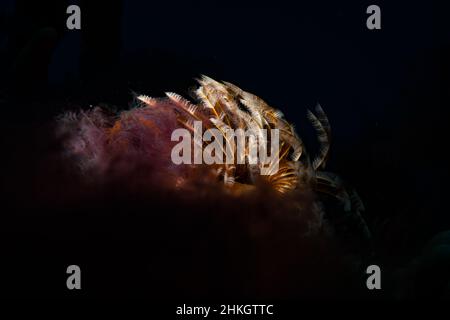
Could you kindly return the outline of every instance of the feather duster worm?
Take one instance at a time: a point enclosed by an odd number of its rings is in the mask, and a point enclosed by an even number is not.
[[[255,192],[264,187],[274,191],[274,197],[281,197],[291,194],[323,194],[336,200],[342,208],[344,220],[356,220],[359,229],[366,238],[370,237],[370,233],[361,215],[365,208],[355,190],[346,188],[338,176],[324,171],[330,148],[331,130],[328,119],[320,105],[316,106],[315,113],[308,110],[308,117],[317,132],[320,146],[317,156],[310,158],[302,141],[294,129],[279,110],[273,108],[260,98],[228,82],[219,82],[203,75],[198,81],[200,85],[194,92],[198,102],[194,103],[174,93],[167,93],[165,98],[156,98],[137,94],[135,105],[132,109],[115,114],[110,114],[105,110],[97,108],[77,113],[67,113],[60,118],[59,132],[65,135],[65,152],[74,162],[85,176],[91,179],[100,180],[116,175],[125,176],[140,165],[150,169],[150,175],[141,174],[160,188],[172,190],[190,190],[198,194],[214,185],[223,192],[237,196],[250,192]],[[171,139],[171,133],[179,127],[194,132],[194,121],[200,121],[204,130],[214,128],[223,133],[229,129],[239,129],[256,131],[264,129],[279,129],[278,169],[267,175],[260,175],[258,171],[260,164],[252,164],[247,161],[243,164],[177,165],[171,161],[171,151],[175,144]],[[312,225],[321,226],[323,216],[320,203],[306,204],[309,208],[316,207]],[[229,149],[236,154],[236,144],[226,139],[222,151]],[[303,197],[296,205],[300,208],[305,205]],[[207,144],[203,141],[195,141],[192,143]],[[246,147],[246,157],[249,151]]]

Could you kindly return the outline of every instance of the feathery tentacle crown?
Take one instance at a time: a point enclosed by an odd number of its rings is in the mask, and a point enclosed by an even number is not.
[[[302,141],[296,133],[292,124],[286,121],[281,111],[273,108],[260,98],[228,82],[218,82],[204,75],[198,81],[200,85],[194,93],[199,102],[195,104],[175,93],[166,93],[167,97],[178,109],[178,122],[188,130],[194,131],[194,121],[201,121],[204,129],[216,128],[223,134],[229,129],[240,129],[244,131],[261,132],[261,129],[278,129],[279,134],[278,169],[271,172],[270,168],[273,164],[269,164],[269,175],[259,176],[259,165],[249,164],[247,160],[244,165],[236,164],[225,164],[217,166],[217,172],[227,185],[238,187],[244,184],[253,185],[259,179],[264,180],[280,193],[284,193],[302,186],[315,180],[315,170],[324,168],[329,153],[330,126],[327,118],[319,104],[316,108],[317,116],[308,110],[308,116],[317,132],[321,147],[319,153],[311,165]],[[156,99],[141,95],[137,98],[146,106],[151,106],[157,103]],[[225,139],[225,146],[221,149],[224,153],[227,148],[236,154],[236,144],[232,141]],[[249,151],[246,146],[245,151],[247,157]],[[265,143],[270,143],[266,138]]]

